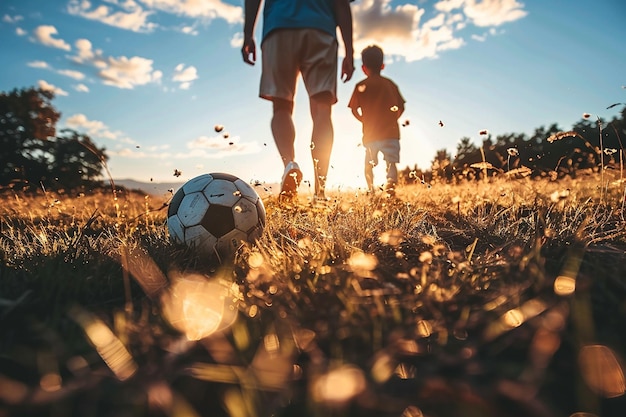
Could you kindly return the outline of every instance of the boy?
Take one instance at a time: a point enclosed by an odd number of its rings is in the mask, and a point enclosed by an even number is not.
[[[399,163],[400,143],[400,133],[398,123],[399,117],[403,114],[405,101],[395,83],[389,79],[380,75],[381,70],[384,69],[384,57],[382,49],[374,44],[362,50],[362,69],[367,78],[357,83],[348,105],[351,109],[354,116],[363,124],[363,135],[362,142],[366,150],[365,163],[365,176],[369,193],[374,193],[373,178],[373,169],[378,163],[378,153],[381,152],[386,162],[386,175],[387,179],[384,189],[388,196],[394,196],[398,177],[396,164]]]

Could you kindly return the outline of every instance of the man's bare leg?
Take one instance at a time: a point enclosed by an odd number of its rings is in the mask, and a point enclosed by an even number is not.
[[[273,116],[271,122],[272,133],[283,162],[284,170],[281,182],[280,197],[289,199],[295,197],[302,177],[302,173],[298,165],[295,161],[295,128],[292,117],[293,109],[293,102],[281,99],[273,99]]]
[[[331,116],[332,103],[329,94],[319,94],[310,98],[310,109],[313,123],[311,145],[311,152],[314,166],[315,182],[315,196],[319,199],[325,198],[325,187],[334,137],[334,133]]]
[[[295,152],[294,148],[295,136],[295,128],[292,117],[294,102],[282,99],[273,99],[273,116],[271,120],[271,128],[274,140],[285,167],[291,161],[295,160]]]

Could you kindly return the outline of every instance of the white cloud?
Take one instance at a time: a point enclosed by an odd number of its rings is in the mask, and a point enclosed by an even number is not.
[[[104,84],[124,89],[132,89],[136,86],[151,83],[158,83],[162,77],[162,71],[152,69],[153,60],[136,56],[128,58],[124,56],[118,57],[108,57],[103,54],[102,50],[92,48],[92,43],[86,39],[78,39],[75,44],[78,53],[70,58],[75,62],[86,65],[91,65],[99,70],[97,74],[103,81]]]
[[[438,15],[426,22],[425,23],[422,27],[422,29],[426,29],[435,28],[443,26],[446,22],[446,15],[443,13],[439,13]]]
[[[384,50],[386,55],[400,57],[408,61],[437,57],[441,51],[460,48],[466,44],[465,37],[470,35],[461,32],[470,25],[491,28],[522,18],[528,13],[523,10],[524,5],[514,0],[439,0],[433,6],[435,13],[425,21],[425,9],[421,8],[421,2],[408,2],[392,7],[391,0],[363,0],[352,5],[354,25],[355,50],[357,54],[365,47],[372,44],[379,44]],[[231,47],[241,47],[241,34],[236,34],[231,40]],[[474,38],[483,39],[477,35],[473,35]]]
[[[84,132],[92,138],[101,138],[116,141],[121,141],[127,143],[135,143],[130,139],[123,137],[123,133],[118,131],[112,131],[106,124],[101,121],[95,120],[89,120],[86,115],[80,113],[70,116],[64,123],[70,128]]]
[[[226,138],[222,136],[215,136],[211,137],[205,136],[201,136],[187,143],[187,147],[191,152],[176,154],[175,158],[182,158],[190,154],[201,157],[214,158],[218,158],[230,155],[238,154],[249,154],[259,152],[261,148],[258,143],[254,142],[250,143],[241,143],[238,136]]]
[[[243,22],[243,11],[242,7],[228,4],[221,0],[141,0],[141,2],[149,8],[184,16],[196,18],[201,18],[209,20],[222,19],[231,24]]]
[[[2,19],[3,22],[8,23],[16,23],[23,20],[23,16],[19,15],[11,16],[7,14],[5,14]]]
[[[475,0],[467,0],[464,12],[474,25],[481,27],[498,26],[502,24],[520,19],[526,16],[527,12],[523,9],[524,5],[514,0],[483,0],[479,2]]]
[[[150,32],[159,26],[155,23],[149,21],[149,17],[156,12],[163,12],[210,22],[215,19],[221,19],[231,24],[243,22],[243,8],[228,3],[222,0],[105,0],[108,5],[93,6],[89,0],[70,0],[67,7],[68,13],[116,27],[137,32]],[[181,30],[185,34],[197,35],[198,33],[193,26],[184,26]]]
[[[185,26],[181,28],[181,32],[185,34],[196,36],[199,34],[195,27],[191,26]]]
[[[180,88],[186,90],[191,86],[191,82],[198,78],[196,68],[193,66],[185,67],[183,63],[176,66],[172,80],[180,83]]]
[[[260,152],[261,148],[259,144],[255,142],[249,143],[240,143],[240,137],[234,137],[230,138],[201,136],[187,143],[187,151],[182,152],[172,153],[169,145],[155,146],[144,148],[134,148],[126,147],[108,151],[108,154],[131,159],[186,160],[195,158],[210,159],[217,159],[245,154],[252,154]]]
[[[420,25],[421,20],[425,13],[425,10],[410,4],[400,5],[394,8],[390,7],[390,0],[364,0],[359,4],[353,6],[353,16],[355,23],[355,51],[359,52],[368,45],[377,44],[384,48],[386,56],[398,56],[410,61],[436,57],[439,51],[459,47],[464,43],[461,38],[456,37],[448,16],[444,13],[440,13]]]
[[[82,72],[74,70],[66,69],[64,70],[56,70],[56,73],[77,80],[81,80],[85,78],[85,76]],[[27,66],[34,68],[52,70],[54,70],[51,65],[44,61],[35,60],[27,63]]]
[[[57,73],[74,79],[77,80],[82,80],[86,77],[85,76],[82,72],[74,70],[58,70]]]
[[[243,45],[243,33],[239,31],[235,33],[231,39],[230,43],[231,47],[236,48],[241,48]]]
[[[92,62],[90,63],[95,63],[99,58],[102,54],[101,50],[92,50],[92,44],[89,40],[85,39],[78,39],[75,44],[77,51],[77,55],[70,58],[75,62],[82,64]]]
[[[171,145],[169,144],[163,144],[159,145],[155,145],[144,148],[145,149],[150,152],[157,152],[166,150],[171,148]]]
[[[486,40],[487,36],[485,34],[481,35],[480,35],[475,34],[471,35],[471,38],[476,41],[480,42],[484,42]]]
[[[74,89],[79,92],[84,92],[86,93],[90,91],[88,87],[84,84],[81,83],[74,86]]]
[[[34,68],[46,69],[50,68],[49,64],[47,62],[43,61],[32,61],[27,63],[27,66]]]
[[[113,155],[130,159],[151,159],[168,160],[173,158],[172,153],[167,150],[171,148],[169,144],[165,144],[156,146],[142,147],[137,146],[134,148],[125,147],[112,151]]]
[[[66,69],[64,70],[56,70],[56,73],[64,76],[72,78],[76,80],[81,80],[85,78],[85,74],[79,71]],[[37,68],[50,70],[54,71],[51,65],[44,61],[29,61],[26,65],[32,68]]]
[[[33,34],[36,41],[46,46],[52,47],[68,51],[72,50],[71,49],[70,45],[61,39],[54,38],[54,35],[58,34],[57,30],[54,26],[48,25],[41,25],[34,30]]]
[[[92,9],[91,3],[87,0],[70,0],[67,7],[69,13],[119,28],[139,32],[149,32],[155,28],[156,24],[148,22],[148,17],[153,13],[149,11],[145,11],[142,7],[132,0],[121,2],[113,0],[109,0],[110,4],[120,7],[122,10],[116,10],[106,5],[100,5]]]
[[[110,85],[125,89],[131,89],[138,85],[142,85],[159,81],[163,74],[159,71],[153,71],[152,66],[153,60],[135,56],[130,58],[122,56],[117,58],[113,57],[109,57],[107,61],[107,67],[99,71],[98,75],[104,80],[104,84]]]
[[[393,10],[389,4],[391,0],[365,0],[352,6],[354,25],[354,35],[356,39],[368,39],[374,42],[380,43],[401,40],[410,40],[418,29],[418,24],[425,11],[417,6],[409,4],[398,6]]]
[[[461,8],[466,2],[466,0],[443,0],[434,4],[434,8],[439,11],[447,13],[449,13],[453,10]]]
[[[54,93],[55,95],[60,96],[68,96],[68,93],[62,89],[53,85],[49,83],[44,80],[39,80],[38,83],[39,88],[46,91],[50,91]]]
[[[25,36],[27,33],[28,32],[19,27],[17,27],[15,31],[16,35],[21,36]]]

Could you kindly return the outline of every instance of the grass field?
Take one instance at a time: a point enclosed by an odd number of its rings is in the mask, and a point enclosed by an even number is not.
[[[168,196],[147,196],[126,192],[73,196],[41,192],[36,196],[4,192],[0,214],[0,416],[356,416],[437,417],[458,416],[623,417],[626,413],[624,368],[626,356],[626,227],[625,186],[618,174],[604,173],[557,181],[503,178],[460,184],[417,184],[401,186],[396,200],[362,195],[355,191],[334,191],[328,204],[313,206],[304,194],[297,204],[284,205],[260,189],[267,212],[267,228],[257,245],[243,247],[232,263],[216,265],[168,242],[166,222]]]

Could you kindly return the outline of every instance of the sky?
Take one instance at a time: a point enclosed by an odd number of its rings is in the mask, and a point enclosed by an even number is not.
[[[277,183],[284,169],[270,131],[271,103],[258,97],[261,56],[255,66],[246,65],[241,57],[244,0],[1,0],[0,5],[0,91],[36,87],[55,91],[54,107],[62,113],[57,129],[70,128],[87,135],[109,155],[108,168],[113,178],[160,182],[185,181],[206,172],[228,172],[250,182]],[[351,114],[347,104],[357,81],[364,79],[359,53],[366,45],[377,44],[386,52],[383,74],[396,82],[407,103],[401,120],[401,160],[399,167],[429,168],[437,150],[445,149],[453,155],[461,138],[467,137],[480,146],[484,129],[494,136],[511,133],[532,134],[536,128],[554,123],[567,131],[587,113],[607,120],[617,115],[621,107],[606,108],[616,102],[626,102],[626,4],[621,0],[434,0],[356,0],[351,5],[354,23],[355,72],[352,80],[338,85],[338,102],[333,108],[335,138],[328,177],[329,188],[365,187],[361,125]],[[310,156],[311,125],[306,92],[300,80],[295,103],[296,155],[306,181],[312,181],[313,163]],[[375,184],[384,183],[384,166],[375,170]],[[258,44],[262,25],[260,17],[256,27]]]

